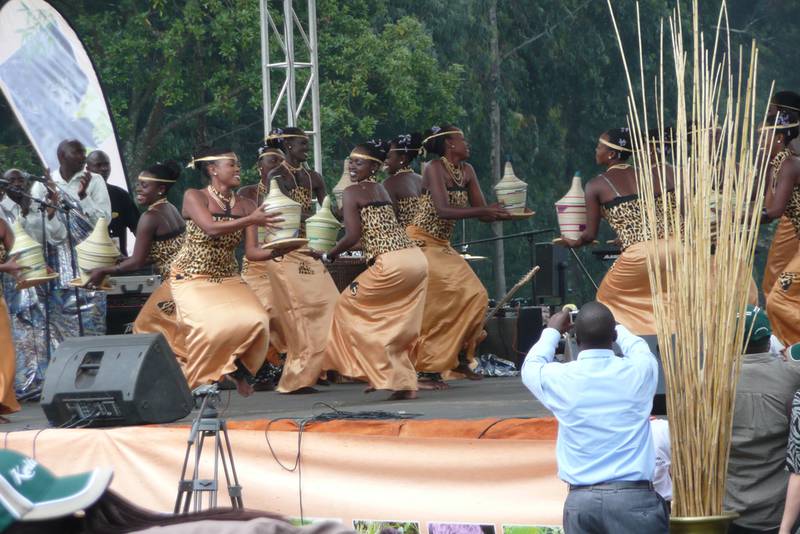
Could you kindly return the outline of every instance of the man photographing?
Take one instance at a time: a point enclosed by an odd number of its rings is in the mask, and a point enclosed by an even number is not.
[[[521,373],[523,383],[558,419],[557,457],[559,477],[569,484],[569,493],[564,506],[563,523],[566,534],[586,533],[611,534],[668,533],[668,514],[664,500],[654,491],[652,483],[655,465],[655,458],[649,419],[658,379],[658,365],[646,342],[615,322],[612,312],[600,302],[590,302],[582,307],[574,321],[575,334],[579,350],[577,360],[562,364],[554,361],[555,351],[562,334],[572,327],[569,312],[560,312],[553,315],[538,341],[527,355]],[[617,357],[611,348],[616,340],[624,356]]]

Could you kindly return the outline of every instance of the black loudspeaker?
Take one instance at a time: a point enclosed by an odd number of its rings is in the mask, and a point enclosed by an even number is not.
[[[171,422],[187,416],[193,408],[192,395],[175,357],[162,334],[95,336],[65,339],[55,352],[47,370],[40,404],[51,426],[121,426]]]
[[[519,369],[529,350],[538,339],[544,327],[542,323],[542,307],[521,307],[517,309],[511,308],[504,308],[499,315],[492,318],[486,324],[487,337],[478,348],[478,354],[491,353],[515,363]]]
[[[567,264],[569,251],[564,247],[560,246],[556,246],[551,243],[535,243],[535,258],[536,264],[540,266],[540,270],[534,279],[536,294],[539,297],[551,297],[562,296],[565,281],[561,280],[562,276],[560,276]]]

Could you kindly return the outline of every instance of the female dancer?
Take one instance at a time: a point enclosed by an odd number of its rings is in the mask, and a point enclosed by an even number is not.
[[[248,396],[254,391],[248,381],[259,369],[265,360],[269,344],[269,319],[262,305],[239,275],[235,252],[245,228],[252,225],[273,226],[281,221],[278,214],[269,214],[255,206],[251,200],[235,195],[234,190],[240,183],[240,167],[238,157],[229,149],[206,148],[199,151],[188,166],[197,168],[210,183],[205,189],[189,189],[184,193],[183,216],[187,221],[184,242],[172,264],[172,291],[181,328],[185,328],[187,356],[184,372],[191,388],[218,380],[228,375],[234,380],[241,395]]]
[[[301,251],[292,251],[278,259],[273,256],[273,252],[260,248],[257,226],[250,226],[246,233],[246,259],[242,274],[267,311],[270,318],[270,342],[276,351],[287,354],[280,380],[276,389],[280,393],[311,393],[321,374],[325,361],[325,351],[334,309],[339,292],[322,262]],[[303,205],[301,237],[305,236],[304,221],[313,211],[311,199],[315,189],[318,197],[324,199],[324,189],[315,187],[318,176],[302,168],[299,176],[286,167],[284,157],[279,145],[289,145],[287,141],[300,138],[283,136],[298,135],[273,132],[259,152],[259,170],[261,179],[257,185],[242,188],[240,194],[260,205],[269,192],[270,179],[275,179],[282,192]]]
[[[7,414],[19,411],[20,407],[16,399],[14,386],[16,366],[14,346],[9,313],[1,290],[0,293],[0,414]],[[7,253],[13,247],[14,237],[9,227],[4,220],[0,217],[0,273],[7,273],[16,276],[22,268],[12,259],[7,259]],[[0,415],[0,423],[6,423],[10,421],[1,415]]]
[[[162,278],[162,283],[150,296],[140,311],[134,323],[134,333],[162,333],[182,366],[186,361],[185,337],[179,327],[172,298],[170,275],[170,266],[183,243],[186,225],[176,207],[167,200],[167,193],[180,177],[181,168],[175,161],[152,165],[139,175],[136,190],[136,202],[147,209],[137,224],[136,241],[132,255],[117,265],[93,270],[88,284],[98,287],[105,276],[138,270],[147,264],[155,264]]]
[[[651,240],[651,230],[642,225],[639,207],[637,179],[635,169],[627,162],[632,154],[631,142],[628,129],[611,129],[600,136],[595,154],[597,164],[605,167],[606,171],[587,182],[585,193],[587,217],[587,227],[577,240],[561,237],[567,246],[575,248],[592,243],[597,236],[600,219],[604,217],[615,231],[621,244],[622,252],[602,281],[595,298],[610,308],[616,320],[638,335],[656,334],[656,329],[648,270],[646,241]],[[668,187],[669,202],[675,202],[671,172],[665,179]],[[656,195],[661,195],[660,180],[654,176],[654,188]],[[663,235],[665,225],[663,220],[658,232]]]
[[[369,267],[339,296],[331,328],[328,354],[333,367],[345,376],[369,381],[370,390],[382,389],[394,391],[390,399],[414,399],[417,394],[417,378],[411,358],[413,349],[419,338],[426,293],[427,264],[424,254],[413,244],[397,221],[390,198],[384,187],[375,181],[375,175],[382,166],[388,149],[381,141],[372,141],[356,146],[350,156],[349,169],[352,185],[345,189],[342,202],[346,235],[326,254],[322,254],[323,261],[333,261],[340,253],[352,248],[360,239]]]
[[[765,297],[768,297],[780,273],[797,252],[799,243],[794,226],[785,214],[780,219],[773,235],[767,258],[762,285]],[[773,95],[770,105],[769,113],[773,115],[780,111],[786,111],[790,113],[800,113],[800,95],[790,91],[781,91]],[[766,203],[770,204],[771,187],[768,186]],[[794,149],[793,155],[797,156],[798,152]]]
[[[509,218],[509,213],[498,204],[486,204],[473,168],[466,161],[470,154],[469,147],[461,130],[454,126],[446,124],[427,131],[423,143],[426,151],[440,156],[425,167],[417,212],[411,224],[406,230],[411,239],[420,245],[428,261],[428,290],[420,342],[416,351],[416,368],[420,373],[421,381],[436,389],[446,388],[439,373],[456,370],[474,379],[481,378],[470,370],[467,363],[473,356],[481,335],[480,329],[488,303],[487,292],[467,262],[449,244],[456,219],[475,218],[487,222]],[[464,350],[465,360],[459,363],[459,353]]]
[[[418,155],[422,147],[421,143],[422,139],[420,134],[413,133],[401,135],[392,140],[385,163],[385,169],[390,176],[381,183],[392,198],[397,215],[398,221],[403,228],[407,228],[412,222],[417,210],[417,204],[422,188],[422,177],[411,168],[411,164]]]
[[[775,125],[766,127],[775,131],[768,152],[771,159],[770,166],[772,170],[769,183],[770,189],[767,196],[768,203],[763,212],[762,223],[768,222],[784,215],[792,222],[796,235],[800,235],[800,158],[793,156],[788,147],[789,143],[798,136],[800,128],[800,119],[797,114],[786,111],[778,111],[776,115],[769,116],[766,124]],[[779,274],[767,298],[766,304],[767,312],[775,335],[785,346],[800,342],[800,253],[796,249],[793,257]]]

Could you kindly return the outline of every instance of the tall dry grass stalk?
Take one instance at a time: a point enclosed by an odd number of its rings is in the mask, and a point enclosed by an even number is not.
[[[643,221],[655,236],[660,211],[666,214],[668,236],[649,240],[648,261],[658,334],[667,388],[667,401],[672,444],[673,514],[680,517],[717,515],[722,512],[735,394],[745,333],[743,322],[736,319],[746,308],[764,189],[764,178],[768,162],[758,154],[767,105],[756,104],[757,48],[753,43],[747,66],[740,48],[736,63],[732,60],[725,2],[721,6],[712,48],[708,49],[700,26],[697,0],[692,1],[692,29],[684,34],[679,3],[666,24],[661,20],[658,73],[644,73],[642,34],[653,30],[642,26],[637,3],[638,72],[631,72],[610,0],[608,1],[628,81],[628,122],[635,147],[648,147],[648,129],[672,126],[674,142],[671,152],[664,144],[638,151],[635,157]],[[667,194],[656,197],[656,188],[667,192],[670,172],[674,178],[676,203],[669,203]],[[674,94],[675,117],[665,117],[665,95]]]

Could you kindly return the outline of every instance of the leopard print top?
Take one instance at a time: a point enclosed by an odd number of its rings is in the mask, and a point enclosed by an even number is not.
[[[795,185],[785,208],[785,214],[792,224],[796,232],[800,237],[800,185]],[[792,155],[789,150],[783,150],[776,156],[770,164],[772,167],[771,185],[773,192],[775,189],[779,173],[784,161]]]
[[[7,252],[3,243],[0,243],[0,263],[4,263],[6,260]]]
[[[313,195],[312,190],[303,186],[298,186],[288,191],[287,195],[293,200],[301,205],[301,212],[304,218],[307,214],[312,213],[313,207]],[[301,222],[298,237],[305,238],[306,236],[305,220],[301,219]]]
[[[424,189],[422,194],[418,199],[418,206],[412,224],[420,228],[431,236],[447,241],[451,238],[456,221],[453,219],[443,219],[438,216],[430,192]],[[463,208],[469,206],[469,199],[467,190],[463,188],[448,188],[448,201],[450,206]]]
[[[149,253],[149,259],[156,267],[159,271],[163,279],[169,278],[171,265],[181,248],[184,241],[186,227],[180,229],[162,236],[154,236]]]
[[[417,211],[418,211],[419,201],[419,197],[415,197],[408,197],[397,200],[395,204],[397,212],[397,218],[400,225],[404,228],[412,224]]]
[[[362,230],[361,241],[364,252],[368,260],[373,259],[381,254],[413,247],[413,244],[397,221],[392,203],[388,202],[375,202],[362,207],[360,211]]]
[[[174,260],[172,265],[172,269],[184,275],[207,275],[213,280],[231,277],[238,275],[239,267],[235,255],[235,251],[241,240],[243,234],[243,230],[213,238],[207,234],[192,220],[187,220],[185,237],[181,248]],[[212,218],[216,221],[227,221],[235,218],[215,214]]]
[[[643,225],[638,196],[634,194],[617,197],[610,201],[603,204],[601,208],[602,214],[616,233],[623,250],[637,243],[646,241],[652,238],[651,230]],[[656,208],[657,223],[656,228],[656,235],[660,238],[664,238],[667,227],[667,218],[662,203],[658,202]],[[668,207],[668,213],[674,213],[676,199],[674,190],[666,191]]]

